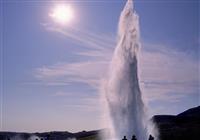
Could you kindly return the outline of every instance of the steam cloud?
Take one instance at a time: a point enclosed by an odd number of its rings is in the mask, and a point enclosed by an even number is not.
[[[126,136],[129,140],[134,134],[138,140],[147,140],[150,133],[156,137],[156,133],[150,129],[148,125],[149,123],[147,117],[144,103],[142,98],[142,94],[140,89],[138,77],[138,51],[140,47],[140,39],[139,22],[139,18],[135,11],[133,7],[133,0],[128,0],[121,14],[119,22],[118,37],[118,43],[115,49],[113,57],[110,65],[110,69],[108,78],[104,82],[104,87],[105,99],[107,103],[106,111],[108,112],[108,119],[106,122],[109,129],[110,136],[106,139],[112,139],[119,140]],[[152,128],[154,128],[153,123],[151,123]]]

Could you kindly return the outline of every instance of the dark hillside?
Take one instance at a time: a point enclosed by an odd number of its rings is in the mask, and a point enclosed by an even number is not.
[[[160,140],[196,140],[200,139],[200,106],[198,107],[192,108],[177,115],[157,115],[152,118],[153,120],[157,125],[159,129],[160,133]],[[26,133],[6,132],[0,132],[0,140],[30,140],[29,138],[34,135],[39,137],[40,138],[36,140],[47,140],[45,139],[52,140],[76,140],[74,139],[81,140],[98,140],[99,138],[98,136],[100,132],[100,130],[96,131],[84,131],[76,133],[71,133],[66,131],[64,132],[59,132],[53,131],[55,132],[35,133]]]
[[[159,129],[160,133],[160,139],[163,140],[196,140],[200,139],[200,106],[188,110],[175,116],[163,115],[157,115],[153,117],[154,122],[156,123]]]

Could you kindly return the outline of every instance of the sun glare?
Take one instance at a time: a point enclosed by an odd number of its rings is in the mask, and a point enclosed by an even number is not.
[[[74,17],[74,13],[72,7],[70,5],[66,5],[62,4],[64,5],[58,5],[55,7],[50,15],[54,20],[56,22],[62,24],[66,24],[72,21],[73,17]]]

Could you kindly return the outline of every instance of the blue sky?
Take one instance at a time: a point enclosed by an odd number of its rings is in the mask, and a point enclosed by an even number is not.
[[[62,26],[54,23],[49,16],[51,9],[55,6],[57,2],[44,1],[40,2],[36,1],[5,1],[1,2],[1,38],[2,42],[1,49],[1,103],[3,110],[1,113],[1,130],[8,131],[29,131],[27,132],[58,130],[77,131],[98,129],[102,127],[100,123],[103,117],[101,113],[100,90],[100,81],[106,76],[106,72],[116,43],[116,38],[119,15],[126,1],[122,0],[111,0],[107,1],[91,0],[83,1],[65,2],[71,4],[75,12],[75,19],[70,25]],[[142,45],[140,58],[140,79],[141,87],[150,115],[157,114],[176,114],[189,108],[198,106],[200,102],[199,91],[199,46],[200,42],[199,31],[199,0],[178,0],[174,1],[154,0],[135,0],[135,8],[140,18],[141,40]]]

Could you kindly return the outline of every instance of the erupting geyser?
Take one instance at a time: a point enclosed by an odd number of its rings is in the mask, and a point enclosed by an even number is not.
[[[108,78],[105,84],[105,97],[107,104],[107,109],[109,116],[109,121],[106,122],[111,133],[111,137],[109,139],[121,140],[123,136],[127,136],[128,139],[131,139],[132,135],[136,136],[138,140],[147,140],[149,135],[147,118],[146,118],[144,105],[138,79],[138,62],[137,55],[140,45],[140,41],[139,23],[139,18],[135,11],[133,7],[133,0],[128,0],[125,7],[122,12],[119,23],[118,39],[118,43],[115,49],[113,57],[111,62],[109,74]]]

